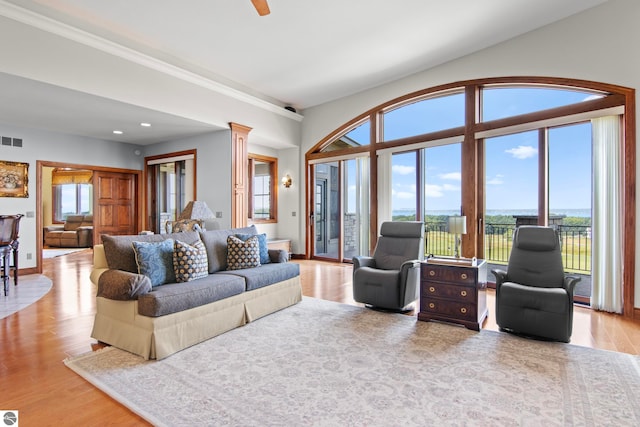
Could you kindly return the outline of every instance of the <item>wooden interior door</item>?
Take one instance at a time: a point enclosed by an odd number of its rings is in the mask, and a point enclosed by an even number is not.
[[[100,171],[94,173],[94,197],[96,201],[96,206],[94,210],[94,242],[101,243],[101,235],[106,234],[115,235],[136,234],[139,228],[136,221],[138,209],[136,198],[136,175],[131,173],[108,172]]]

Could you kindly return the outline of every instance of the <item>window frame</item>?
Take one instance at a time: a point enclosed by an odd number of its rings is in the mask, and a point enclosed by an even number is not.
[[[52,210],[52,223],[57,224],[65,224],[66,218],[62,217],[62,213],[60,212],[61,204],[61,197],[59,193],[62,191],[62,186],[67,185],[75,185],[75,203],[76,207],[75,212],[69,215],[82,215],[83,213],[79,211],[81,209],[82,201],[81,186],[88,186],[89,190],[89,214],[93,214],[93,209],[92,184],[84,183],[77,183],[73,184],[52,184],[52,201],[53,205]]]
[[[247,157],[248,161],[248,199],[248,220],[255,224],[277,223],[277,195],[279,179],[278,178],[278,159],[274,157],[258,154],[248,153]],[[256,163],[267,163],[269,166],[270,186],[269,201],[269,218],[254,218],[254,187],[255,169]]]
[[[481,176],[483,169],[482,158],[485,138],[493,134],[519,130],[524,123],[526,128],[532,123],[555,123],[557,117],[571,118],[570,122],[580,121],[593,112],[615,111],[619,106],[624,108],[622,127],[623,137],[621,151],[624,158],[624,221],[626,238],[624,244],[624,297],[623,310],[625,317],[634,315],[636,222],[636,112],[635,89],[607,83],[579,79],[531,76],[512,76],[465,80],[435,86],[400,96],[373,107],[345,123],[328,134],[305,153],[305,173],[308,177],[312,162],[322,159],[326,161],[342,156],[349,156],[355,153],[368,152],[371,160],[371,237],[370,244],[373,249],[377,241],[379,205],[375,197],[383,197],[378,194],[378,171],[378,155],[388,149],[427,144],[431,141],[441,141],[456,137],[463,136],[462,167],[466,172],[463,176],[463,189],[462,196],[466,217],[477,218],[483,198],[483,191],[475,184],[477,176]],[[465,126],[385,142],[381,141],[384,127],[383,116],[384,112],[423,97],[434,96],[463,87],[465,94]],[[604,97],[582,102],[489,121],[481,121],[481,98],[483,89],[498,86],[536,86],[602,93]],[[324,153],[320,150],[364,120],[371,120],[371,142],[369,146]],[[311,254],[311,241],[314,231],[308,214],[313,211],[312,183],[307,180],[306,227],[306,254]],[[469,233],[463,239],[463,252],[475,253],[479,240],[479,233]]]

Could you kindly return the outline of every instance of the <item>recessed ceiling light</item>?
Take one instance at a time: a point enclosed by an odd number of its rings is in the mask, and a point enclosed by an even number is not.
[[[139,124],[141,125],[139,126],[146,127],[151,127],[151,124],[149,123],[143,122]]]
[[[119,135],[123,134],[123,131],[118,130],[114,130],[113,133]]]

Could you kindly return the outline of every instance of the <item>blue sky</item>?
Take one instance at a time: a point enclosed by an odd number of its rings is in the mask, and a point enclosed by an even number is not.
[[[517,134],[488,139],[486,146],[486,210],[516,210],[537,208],[538,131]],[[551,210],[574,209],[589,209],[591,202],[591,128],[589,123],[551,129],[549,139],[550,183],[549,194]],[[385,139],[392,139],[462,125],[463,95],[456,95],[419,103],[396,110],[385,117]],[[426,149],[426,185],[425,190],[427,210],[456,210],[460,208],[461,167],[460,162],[460,143]],[[589,97],[586,93],[541,89],[495,89],[484,92],[484,119],[489,120],[579,102]],[[412,209],[415,205],[415,177],[416,167],[413,155],[400,154],[394,155],[392,171],[393,209]]]

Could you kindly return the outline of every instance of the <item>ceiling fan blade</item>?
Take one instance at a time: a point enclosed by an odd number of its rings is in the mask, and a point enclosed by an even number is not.
[[[260,16],[264,16],[270,14],[270,10],[268,5],[267,0],[251,0],[255,8]]]

